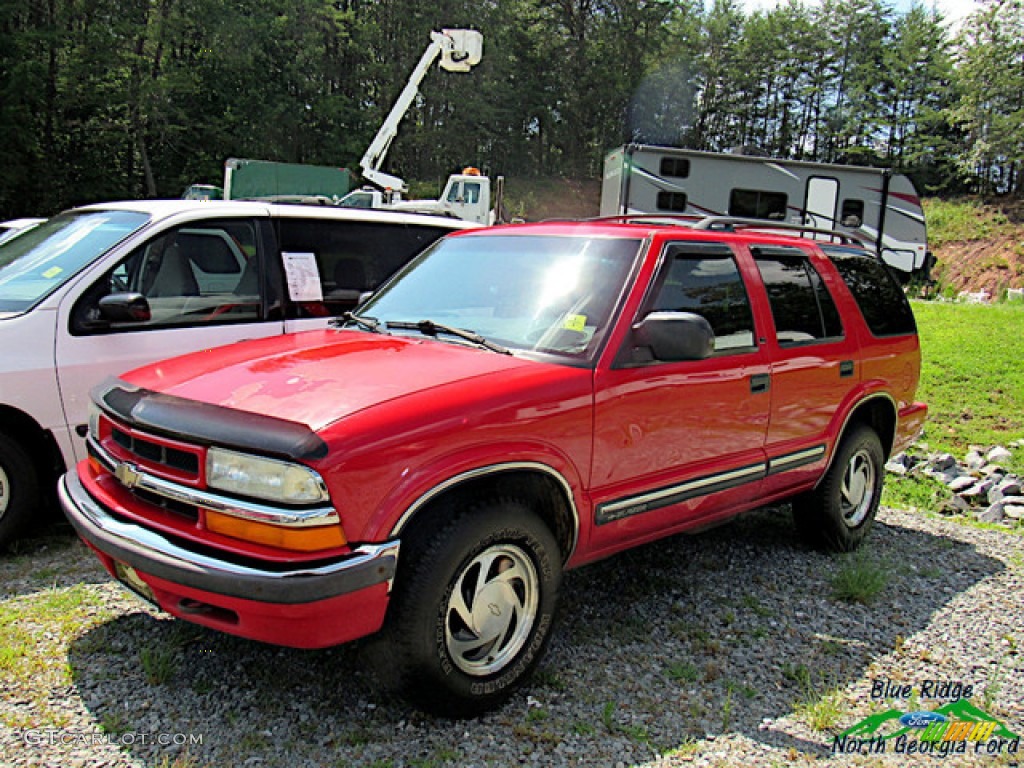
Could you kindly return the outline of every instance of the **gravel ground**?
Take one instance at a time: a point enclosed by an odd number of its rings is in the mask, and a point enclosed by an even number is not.
[[[160,616],[110,582],[91,555],[63,528],[27,542],[14,554],[0,555],[0,766],[287,766],[650,766],[917,765],[1018,765],[1019,754],[974,754],[949,757],[897,754],[891,740],[884,755],[832,755],[835,734],[884,709],[934,709],[954,698],[872,699],[877,680],[921,691],[927,680],[972,686],[971,701],[1016,734],[1024,733],[1024,536],[908,513],[884,510],[862,557],[827,556],[796,544],[786,510],[765,510],[703,534],[673,538],[573,572],[566,579],[561,621],[538,675],[502,709],[480,719],[452,722],[429,717],[378,693],[358,645],[316,652],[280,649],[222,635]],[[888,582],[867,605],[834,596],[833,577],[857,563]]]

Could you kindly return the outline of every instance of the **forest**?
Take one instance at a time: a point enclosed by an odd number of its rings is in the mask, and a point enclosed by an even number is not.
[[[431,29],[471,27],[484,34],[484,61],[470,73],[430,72],[384,166],[406,178],[435,183],[466,164],[511,177],[596,177],[607,150],[630,141],[721,151],[747,146],[783,158],[893,167],[910,174],[923,194],[1020,195],[1024,188],[1024,4],[1019,0],[985,0],[957,30],[924,3],[898,13],[884,0],[784,0],[771,10],[747,12],[733,0],[266,0],[0,0],[0,217],[52,214],[71,205],[111,199],[179,196],[190,182],[219,183],[226,157],[247,157],[358,168],[358,161],[428,42]]]

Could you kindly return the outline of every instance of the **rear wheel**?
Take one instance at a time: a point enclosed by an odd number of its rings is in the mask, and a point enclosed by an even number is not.
[[[386,653],[379,659],[392,668],[388,675],[408,697],[424,709],[447,716],[472,716],[502,704],[521,683],[540,659],[549,640],[561,582],[560,552],[550,530],[523,502],[505,499],[478,502],[442,527],[420,532],[404,543],[384,638]]]
[[[816,489],[795,499],[793,503],[794,518],[798,528],[804,536],[814,543],[838,551],[851,551],[859,547],[872,525],[880,500],[884,469],[884,455],[878,435],[869,427],[861,425],[854,428],[844,437],[824,478]]]
[[[32,518],[39,496],[39,484],[36,469],[31,459],[18,444],[4,435],[0,435],[0,547],[7,545],[23,532]]]

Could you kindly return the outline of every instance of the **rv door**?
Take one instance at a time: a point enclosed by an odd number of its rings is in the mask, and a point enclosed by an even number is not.
[[[826,177],[810,177],[807,182],[804,212],[804,225],[827,229],[834,229],[836,225],[836,212],[839,190],[839,183],[837,179]]]

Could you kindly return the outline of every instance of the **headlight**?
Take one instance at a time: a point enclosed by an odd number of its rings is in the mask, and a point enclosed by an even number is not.
[[[207,486],[240,495],[290,504],[305,504],[323,501],[328,498],[325,486],[319,474],[307,467],[278,460],[258,457],[218,448],[210,448],[207,453],[206,464]]]

